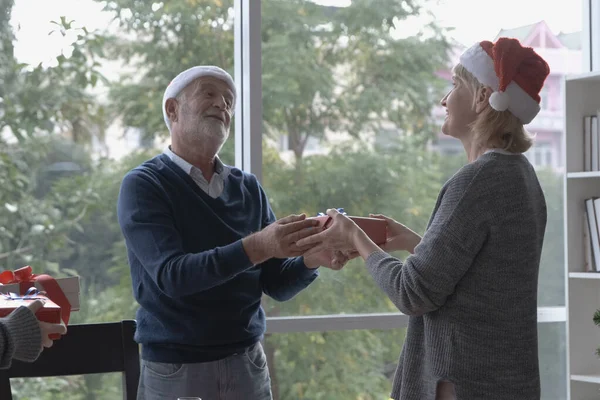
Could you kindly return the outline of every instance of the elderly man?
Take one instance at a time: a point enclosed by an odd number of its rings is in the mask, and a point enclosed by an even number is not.
[[[138,304],[136,340],[142,344],[142,371],[139,387],[139,398],[153,400],[195,395],[207,400],[228,399],[271,400],[270,379],[265,355],[260,342],[265,332],[265,315],[260,303],[263,292],[278,301],[289,300],[316,279],[319,264],[338,269],[347,261],[340,253],[331,261],[320,256],[301,257],[310,247],[298,247],[295,242],[318,231],[314,221],[302,215],[293,215],[276,220],[265,193],[254,175],[223,164],[217,155],[228,136],[236,99],[235,85],[229,73],[215,66],[197,66],[180,73],[167,87],[163,97],[164,120],[171,133],[171,144],[164,152],[129,172],[123,179],[118,202],[118,219],[126,241],[134,294]]]

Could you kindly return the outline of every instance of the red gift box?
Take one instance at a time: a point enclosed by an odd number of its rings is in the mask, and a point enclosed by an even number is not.
[[[26,306],[37,299],[44,301],[44,306],[35,313],[36,317],[39,321],[58,324],[62,323],[62,314],[61,307],[46,297],[34,291],[33,294],[22,296],[17,295],[13,293],[0,295],[0,317],[5,317],[7,316],[16,309],[21,306]],[[50,339],[55,340],[60,338],[61,334],[49,334]]]
[[[42,286],[39,290],[43,291],[45,296],[50,299],[61,308],[61,319],[67,326],[71,315],[72,306],[64,292],[56,280],[48,274],[33,274],[31,266],[25,266],[14,271],[8,270],[0,272],[0,284],[5,285],[18,284],[19,295],[26,295],[27,290],[37,290],[34,286]],[[6,291],[0,290],[1,293]],[[11,291],[14,289],[8,289]]]
[[[355,222],[367,235],[375,244],[382,245],[386,243],[387,239],[387,222],[384,220],[375,218],[367,217],[349,216],[349,218]],[[319,221],[319,227],[328,228],[334,222],[330,216],[325,215],[323,216],[311,217],[311,219],[315,219]]]

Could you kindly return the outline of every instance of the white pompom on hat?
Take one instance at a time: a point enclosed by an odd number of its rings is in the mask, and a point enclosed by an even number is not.
[[[168,85],[164,93],[162,103],[162,108],[164,120],[169,130],[172,127],[165,108],[166,102],[169,98],[174,98],[189,84],[196,79],[205,76],[209,76],[220,79],[227,83],[233,94],[233,98],[232,109],[235,109],[236,93],[235,84],[230,74],[224,70],[216,66],[195,66],[184,71],[177,75]]]

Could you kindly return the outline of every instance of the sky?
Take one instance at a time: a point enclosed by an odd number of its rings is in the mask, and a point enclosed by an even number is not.
[[[427,8],[433,16],[424,16],[401,22],[397,25],[398,36],[409,36],[419,31],[420,27],[435,18],[441,26],[455,28],[450,35],[458,42],[468,47],[479,40],[493,40],[500,30],[535,23],[544,19],[554,33],[580,31],[582,27],[582,16],[581,1],[565,0],[558,1],[538,0],[504,0],[497,2],[486,0],[429,0]],[[111,16],[101,12],[102,4],[91,0],[15,0],[11,23],[18,28],[15,50],[17,59],[22,62],[34,64],[51,60],[65,48],[68,54],[68,45],[70,38],[64,38],[58,34],[48,35],[56,26],[51,24],[50,20],[59,20],[61,15],[75,21],[76,25],[93,29],[107,27]],[[348,5],[352,0],[312,0],[321,4],[343,6]],[[502,6],[493,7],[494,3]]]

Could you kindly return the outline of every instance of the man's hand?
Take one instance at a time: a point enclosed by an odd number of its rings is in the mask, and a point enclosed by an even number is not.
[[[242,239],[242,243],[247,254],[250,260],[253,264],[259,264],[271,258],[282,258],[299,256],[314,246],[314,244],[306,245],[300,247],[296,245],[297,241],[312,235],[321,231],[317,226],[319,222],[313,219],[306,219],[306,215],[292,215],[282,218],[271,224],[259,232]]]
[[[321,266],[335,270],[341,270],[349,260],[358,256],[358,252],[348,252],[324,250],[304,257],[304,262],[308,269],[315,269]]]
[[[323,231],[299,240],[298,246],[315,246],[304,256],[307,256],[327,250],[331,250],[350,251],[356,249],[356,245],[355,241],[359,233],[366,235],[358,225],[348,217],[340,213],[335,209],[328,209],[326,214],[331,217],[333,221],[332,225]]]

